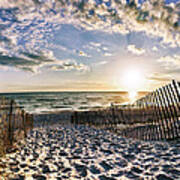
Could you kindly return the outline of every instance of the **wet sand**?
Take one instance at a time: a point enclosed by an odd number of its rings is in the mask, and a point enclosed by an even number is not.
[[[25,142],[18,151],[7,155],[0,160],[0,170],[1,176],[6,174],[7,179],[29,179],[27,180],[35,179],[39,180],[48,179],[95,179],[105,180],[122,179],[157,179],[161,180],[168,179],[180,179],[180,141],[176,141],[175,143],[161,142],[147,142],[119,137],[118,135],[102,130],[98,130],[92,127],[80,126],[72,126],[69,124],[53,124],[55,125],[34,128],[33,131],[29,132],[28,136]]]

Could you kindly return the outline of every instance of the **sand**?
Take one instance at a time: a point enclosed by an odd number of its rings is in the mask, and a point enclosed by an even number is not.
[[[92,179],[96,180],[98,179],[102,180],[125,179],[157,179],[161,180],[170,179],[180,179],[180,142],[176,141],[175,143],[161,142],[146,142],[138,140],[128,139],[120,137],[117,135],[106,131],[84,126],[73,126],[69,124],[54,124],[54,125],[42,127],[36,127],[29,133],[25,143],[21,145],[21,148],[15,152],[7,155],[0,160],[0,173],[6,175],[10,179],[29,179],[27,180],[35,179],[39,180],[50,179],[83,179],[87,180]]]

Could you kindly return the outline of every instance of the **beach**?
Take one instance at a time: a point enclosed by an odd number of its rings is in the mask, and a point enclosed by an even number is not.
[[[130,180],[180,180],[180,0],[0,0],[0,180]]]
[[[37,126],[30,132],[28,134],[27,138],[18,146],[16,151],[8,154],[0,160],[0,169],[1,179],[35,179],[39,180],[48,179],[98,179],[102,180],[125,179],[180,179],[180,141],[172,142],[163,142],[143,141],[123,138],[116,134],[104,130],[82,125],[71,125],[67,120],[67,123],[54,123],[42,126]]]

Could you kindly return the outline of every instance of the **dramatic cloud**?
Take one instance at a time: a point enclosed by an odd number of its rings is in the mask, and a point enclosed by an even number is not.
[[[143,32],[149,35],[159,37],[161,38],[163,43],[168,43],[171,47],[176,47],[180,46],[180,3],[165,4],[164,0],[154,0],[144,1],[140,5],[139,1],[133,0],[126,1],[124,0],[99,0],[101,1],[93,0],[86,0],[88,1],[81,0],[77,1],[71,0],[24,0],[20,1],[10,0],[2,0],[0,3],[0,53],[2,64],[13,66],[26,70],[31,70],[39,65],[42,66],[44,62],[47,63],[46,58],[28,57],[28,55],[21,52],[25,52],[35,54],[43,49],[47,49],[50,47],[49,40],[53,37],[56,30],[60,29],[62,24],[72,24],[78,28],[81,28],[87,30],[98,30],[110,33],[115,32],[123,34],[127,34],[134,31]],[[146,52],[142,49],[136,48],[135,46],[131,45],[127,49],[135,54],[140,55]],[[92,42],[90,47],[96,47],[98,52],[100,50],[101,44]],[[79,56],[89,56],[85,53],[80,51]]]
[[[136,55],[141,55],[145,53],[145,50],[141,48],[138,48],[134,45],[128,45],[127,50],[132,53]]]
[[[54,60],[47,57],[46,57],[42,54],[37,55],[37,54],[24,53],[21,57],[17,57],[13,56],[13,57],[1,54],[0,55],[0,65],[4,66],[8,66],[18,68],[27,71],[33,72],[37,72],[38,68],[39,68],[43,65],[50,63],[52,63]]]

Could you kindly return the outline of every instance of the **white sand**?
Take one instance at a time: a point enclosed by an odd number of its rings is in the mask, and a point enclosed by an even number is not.
[[[164,142],[147,142],[121,138],[116,135],[102,130],[98,130],[83,126],[69,126],[71,125],[54,124],[52,127],[36,128],[31,132],[30,132],[26,141],[26,145],[21,146],[20,151],[8,155],[0,161],[0,165],[5,165],[6,168],[0,166],[0,172],[9,177],[6,179],[36,179],[40,180],[47,179],[98,179],[102,180],[125,179],[180,179],[180,142],[176,142],[175,144]]]

